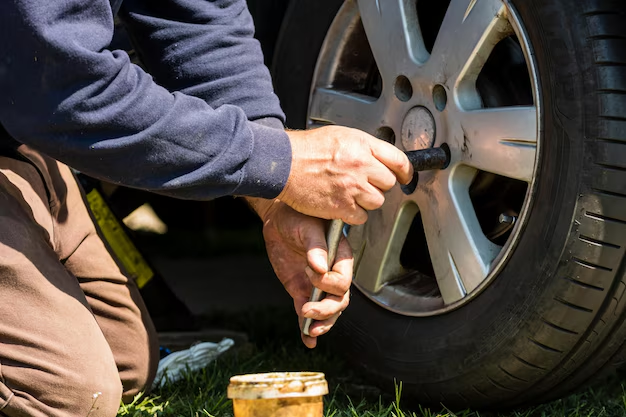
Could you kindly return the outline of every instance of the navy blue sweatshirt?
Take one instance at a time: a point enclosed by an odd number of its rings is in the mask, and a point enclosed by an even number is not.
[[[244,195],[272,198],[278,195],[287,181],[291,163],[291,148],[283,126],[284,118],[258,43],[253,37],[253,23],[244,0],[124,0],[120,14],[150,75],[131,62],[126,52],[109,49],[113,34],[113,13],[109,0],[0,0],[0,123],[13,138],[85,173],[115,183],[188,199],[207,199],[225,195]]]

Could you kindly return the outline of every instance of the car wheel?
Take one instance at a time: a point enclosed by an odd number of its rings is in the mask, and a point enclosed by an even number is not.
[[[626,337],[624,257],[626,242],[626,4],[617,0],[446,0],[438,1],[380,0],[338,1],[296,0],[288,11],[276,52],[273,73],[291,127],[310,128],[331,123],[360,128],[407,151],[447,144],[453,160],[447,170],[420,173],[417,188],[397,187],[387,193],[384,208],[370,213],[367,225],[350,228],[348,236],[356,257],[353,298],[335,333],[335,346],[380,382],[404,381],[404,392],[422,403],[455,407],[501,407],[545,401],[571,392],[621,361],[622,346]]]

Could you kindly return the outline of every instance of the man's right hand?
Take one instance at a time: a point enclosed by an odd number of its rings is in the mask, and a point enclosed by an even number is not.
[[[382,206],[385,200],[383,193],[393,187],[397,181],[403,184],[409,183],[413,175],[413,169],[406,155],[394,146],[356,129],[337,126],[328,126],[306,131],[288,131],[292,147],[292,161],[291,170],[287,184],[278,198],[299,212],[316,217],[328,219],[340,219],[349,224],[357,225],[365,223],[367,219],[366,210],[375,210]]]

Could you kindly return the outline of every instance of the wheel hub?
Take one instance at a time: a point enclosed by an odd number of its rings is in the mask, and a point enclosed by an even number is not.
[[[431,112],[426,107],[418,106],[411,109],[406,115],[402,124],[402,144],[405,151],[410,151],[430,148],[434,146],[435,140],[436,128],[435,121]]]

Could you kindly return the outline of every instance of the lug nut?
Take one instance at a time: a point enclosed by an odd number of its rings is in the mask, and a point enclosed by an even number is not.
[[[504,224],[510,224],[512,225],[516,223],[517,217],[515,216],[508,215],[504,213],[501,213],[499,217],[499,223]]]

